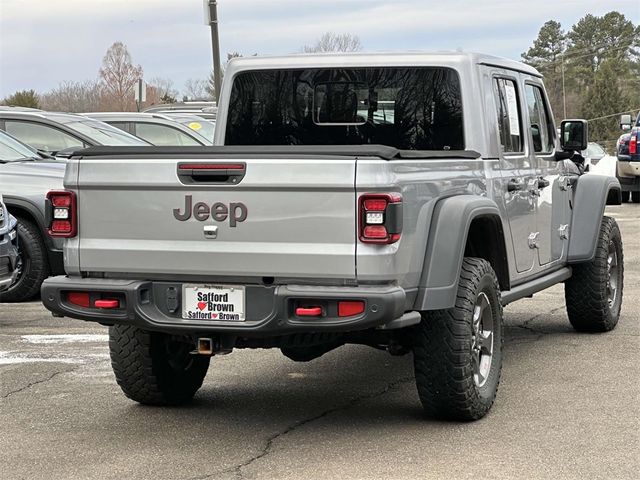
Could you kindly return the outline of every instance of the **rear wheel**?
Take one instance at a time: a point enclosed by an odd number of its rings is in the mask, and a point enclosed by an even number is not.
[[[592,332],[603,332],[613,330],[617,324],[621,310],[624,278],[623,249],[621,234],[615,219],[604,216],[602,221],[597,242],[595,258],[591,261],[572,266],[573,274],[565,283],[565,298],[568,317],[572,325],[577,331]]]
[[[450,309],[424,312],[421,323],[416,327],[416,343],[414,347],[414,366],[418,393],[425,411],[429,416],[457,420],[476,420],[483,417],[490,409],[495,399],[501,373],[503,340],[502,309],[498,280],[490,264],[482,259],[468,257],[463,260],[455,307]]]
[[[24,219],[19,219],[17,227],[19,255],[18,264],[18,275],[14,284],[8,289],[0,294],[0,302],[19,302],[28,300],[37,295],[43,282],[49,276],[49,268],[45,243],[36,224]]]
[[[178,337],[160,333],[148,332],[132,326],[116,325],[109,328],[109,343],[112,367],[118,384],[128,398],[143,404],[154,405],[178,405],[190,401],[202,384],[210,364],[210,357],[190,354],[195,347],[189,337]]]

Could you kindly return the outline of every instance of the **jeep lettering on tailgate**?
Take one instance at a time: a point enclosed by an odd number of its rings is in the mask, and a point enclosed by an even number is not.
[[[210,218],[218,222],[225,222],[228,217],[230,227],[236,227],[237,223],[240,223],[246,220],[248,213],[247,207],[242,203],[230,203],[229,206],[219,202],[214,203],[210,206],[203,202],[199,202],[193,205],[193,200],[191,195],[185,195],[185,205],[182,213],[179,208],[173,209],[173,214],[176,219],[180,221],[186,221],[190,219],[192,214],[196,220],[204,222]]]

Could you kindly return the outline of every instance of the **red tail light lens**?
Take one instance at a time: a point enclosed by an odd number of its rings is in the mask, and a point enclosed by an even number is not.
[[[400,239],[402,230],[402,198],[399,194],[391,193],[374,193],[370,194],[362,194],[359,200],[359,238],[362,243],[387,244],[395,243]]]
[[[366,211],[383,212],[386,208],[388,203],[386,198],[366,198],[363,202],[364,207]]]
[[[47,199],[49,203],[49,210],[48,214],[50,219],[48,227],[48,232],[50,236],[54,237],[71,238],[76,236],[77,232],[77,227],[76,198],[75,193],[68,191],[51,191],[47,193]]]
[[[369,225],[364,228],[363,232],[363,236],[369,239],[385,239],[388,237],[388,233],[386,227],[382,226],[373,225]]]
[[[632,154],[636,154],[637,152],[637,137],[636,135],[632,135],[630,138],[629,145],[629,153]]]

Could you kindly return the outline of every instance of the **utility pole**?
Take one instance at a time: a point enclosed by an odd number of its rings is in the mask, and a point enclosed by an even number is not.
[[[220,93],[221,81],[221,70],[219,38],[218,29],[217,0],[206,0],[208,23],[211,29],[211,38],[213,58],[214,79],[215,99],[217,105]]]
[[[563,118],[566,119],[567,117],[566,101],[565,82],[565,75],[564,56],[564,52],[561,52],[561,62],[562,84],[563,106],[563,111],[564,115]]]

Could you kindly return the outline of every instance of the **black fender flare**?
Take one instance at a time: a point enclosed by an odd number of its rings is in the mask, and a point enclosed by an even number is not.
[[[19,219],[20,215],[19,212],[16,216],[15,210],[18,209],[26,213],[34,221],[38,228],[45,244],[49,265],[54,272],[65,273],[62,265],[63,259],[61,250],[57,249],[52,239],[48,234],[45,224],[45,219],[43,214],[40,210],[37,205],[27,200],[10,195],[4,195],[4,202],[11,213]]]
[[[432,217],[420,282],[414,308],[418,311],[444,309],[454,307],[462,263],[469,232],[473,220],[482,217],[492,217],[498,221],[502,234],[502,238],[497,238],[506,252],[505,238],[502,218],[497,203],[489,198],[472,195],[459,195],[440,200],[435,206]]]
[[[573,208],[570,231],[567,259],[568,263],[579,263],[591,261],[595,256],[598,234],[606,205],[621,205],[621,185],[617,178],[592,174],[579,176],[574,186],[575,192],[573,200]]]
[[[35,222],[39,228],[46,242],[51,239],[47,238],[45,227],[45,220],[44,216],[37,206],[32,202],[9,195],[4,195],[4,201],[8,208],[8,209],[15,208],[25,211]]]

